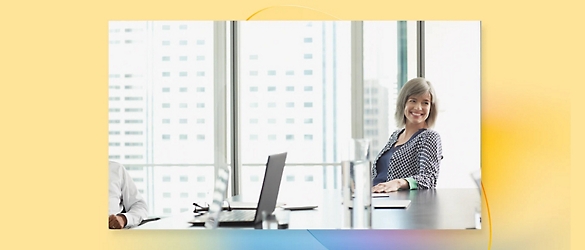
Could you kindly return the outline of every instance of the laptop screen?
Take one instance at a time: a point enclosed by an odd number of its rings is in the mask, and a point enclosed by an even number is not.
[[[261,222],[263,211],[267,216],[273,213],[275,209],[284,168],[287,154],[286,152],[284,153],[270,155],[267,162],[266,167],[264,178],[259,198],[257,210],[255,218],[255,222]]]

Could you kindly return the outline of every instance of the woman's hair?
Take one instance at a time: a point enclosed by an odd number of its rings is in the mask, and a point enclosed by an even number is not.
[[[431,105],[430,109],[426,123],[428,127],[433,127],[436,121],[438,108],[437,107],[437,98],[436,93],[431,83],[424,78],[413,78],[407,82],[401,89],[397,99],[395,115],[395,119],[399,128],[405,127],[406,123],[406,118],[404,114],[406,103],[409,97],[424,94],[428,92],[431,97]]]

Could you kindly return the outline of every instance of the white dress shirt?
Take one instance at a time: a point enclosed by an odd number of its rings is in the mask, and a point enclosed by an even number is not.
[[[146,217],[148,213],[147,204],[138,191],[133,181],[128,173],[122,165],[116,162],[109,161],[109,215],[116,214],[114,215],[121,214],[125,215],[127,222],[125,228],[129,228],[140,224],[142,220]]]

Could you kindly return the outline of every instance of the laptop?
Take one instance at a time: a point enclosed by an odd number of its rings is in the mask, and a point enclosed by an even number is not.
[[[224,210],[216,214],[217,218],[210,218],[212,213],[206,213],[198,216],[188,222],[196,226],[205,225],[205,222],[211,219],[217,221],[219,226],[256,226],[261,224],[263,211],[267,216],[272,214],[275,209],[284,168],[287,154],[286,152],[278,154],[270,155],[269,154],[266,166],[264,178],[259,197],[256,209],[252,210]],[[225,190],[227,186],[227,181],[219,179],[215,189],[221,189]]]

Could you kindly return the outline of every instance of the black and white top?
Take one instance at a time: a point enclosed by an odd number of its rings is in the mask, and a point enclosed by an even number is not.
[[[387,181],[398,179],[413,178],[417,183],[418,189],[424,189],[435,188],[438,179],[440,162],[443,158],[442,153],[442,148],[440,135],[435,131],[426,129],[415,135],[393,153],[388,165]],[[401,129],[394,132],[385,146],[378,155],[372,165],[372,182],[377,177],[377,162],[384,153],[391,149],[404,129]]]

